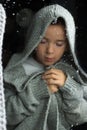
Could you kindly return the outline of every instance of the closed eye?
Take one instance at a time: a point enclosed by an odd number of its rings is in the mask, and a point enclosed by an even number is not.
[[[46,44],[48,42],[45,38],[43,39],[42,39],[40,43],[42,44]]]
[[[64,40],[60,40],[56,42],[56,46],[62,46],[66,43],[65,42]]]

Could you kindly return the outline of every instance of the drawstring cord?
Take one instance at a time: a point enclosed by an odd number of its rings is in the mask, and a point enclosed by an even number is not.
[[[47,109],[45,115],[46,115],[45,118],[43,128],[43,130],[54,130],[58,130],[59,122],[59,116],[58,105],[57,100],[54,94],[51,94],[48,102]],[[56,120],[57,121],[55,121],[55,120]],[[49,128],[50,126],[50,129]],[[47,128],[48,128],[49,129],[47,129]],[[53,122],[53,121],[54,121],[54,122]],[[55,124],[54,123],[55,122]]]

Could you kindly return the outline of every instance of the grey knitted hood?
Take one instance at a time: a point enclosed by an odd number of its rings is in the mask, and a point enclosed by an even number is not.
[[[8,70],[12,68],[17,66],[19,64],[25,61],[37,46],[43,37],[45,33],[46,29],[50,23],[54,20],[55,20],[59,17],[61,17],[65,20],[67,35],[71,51],[75,63],[78,68],[85,77],[87,77],[87,75],[84,71],[79,64],[78,58],[77,58],[75,50],[76,49],[75,46],[75,25],[74,20],[72,16],[68,11],[68,10],[61,6],[57,4],[53,5],[50,5],[46,7],[41,9],[37,12],[33,18],[32,23],[28,30],[26,40],[26,46],[23,52],[24,53],[14,55],[11,61],[7,67],[6,69]]]

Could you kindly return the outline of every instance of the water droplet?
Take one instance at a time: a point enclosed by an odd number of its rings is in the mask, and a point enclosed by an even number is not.
[[[67,3],[67,1],[64,2]]]
[[[80,124],[76,123],[76,127],[77,126]]]
[[[75,77],[71,76],[72,79]]]
[[[76,70],[77,73],[79,73],[79,70]]]
[[[16,2],[13,2],[14,5]]]
[[[78,29],[78,26],[74,27],[77,29]]]
[[[75,126],[73,125],[72,123],[71,127]]]
[[[15,31],[18,33],[19,33],[19,30]]]
[[[12,13],[13,16],[15,16],[15,13]]]

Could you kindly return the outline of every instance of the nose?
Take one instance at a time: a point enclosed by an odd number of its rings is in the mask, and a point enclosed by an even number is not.
[[[52,44],[48,44],[47,49],[46,48],[47,53],[50,53],[48,54],[53,53],[54,53],[54,48]]]

